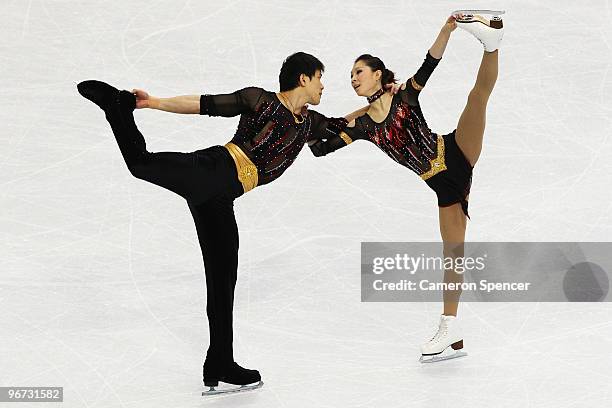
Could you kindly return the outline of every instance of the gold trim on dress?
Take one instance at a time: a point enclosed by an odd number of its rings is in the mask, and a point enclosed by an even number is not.
[[[445,162],[445,148],[443,136],[437,135],[437,157],[430,160],[430,170],[420,175],[423,180],[426,180],[442,171],[447,169]]]
[[[424,87],[424,86],[419,85],[415,80],[414,77],[411,77],[410,79],[412,87],[415,89],[419,91],[420,91],[425,88]]]
[[[348,144],[352,143],[352,139],[350,137],[346,132],[342,131],[341,131],[339,135],[346,144],[346,145],[350,145]]]
[[[234,161],[236,166],[238,178],[242,185],[245,193],[256,187],[258,183],[258,172],[257,168],[239,146],[231,142],[229,142],[223,146],[228,150]]]

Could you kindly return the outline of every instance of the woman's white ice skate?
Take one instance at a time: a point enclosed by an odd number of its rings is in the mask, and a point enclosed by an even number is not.
[[[441,315],[438,331],[430,341],[421,346],[422,355],[420,359],[420,363],[431,363],[460,357],[467,356],[467,353],[463,351],[463,337],[455,316],[449,316]]]
[[[498,49],[504,33],[503,21],[500,16],[506,11],[486,10],[455,10],[452,14],[456,19],[457,26],[467,31],[476,37],[483,45],[486,52],[492,52]]]

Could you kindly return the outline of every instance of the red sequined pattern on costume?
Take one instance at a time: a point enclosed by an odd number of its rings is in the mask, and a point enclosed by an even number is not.
[[[372,142],[397,162],[407,167],[419,175],[428,172],[431,167],[431,160],[437,157],[437,135],[431,132],[424,118],[419,106],[410,106],[408,102],[403,100],[401,93],[405,91],[401,91],[393,98],[388,116],[382,123],[375,122],[368,114],[357,119],[355,127],[344,130],[352,139],[364,139]]]
[[[422,64],[413,77],[406,82],[405,89],[401,90],[393,97],[388,115],[381,123],[377,123],[367,114],[355,119],[355,127],[347,127],[344,131],[348,137],[329,135],[309,144],[315,155],[320,156],[327,154],[345,146],[353,140],[361,139],[371,141],[397,162],[407,167],[419,175],[423,175],[431,169],[431,160],[438,156],[438,137],[429,128],[422,113],[418,99],[419,93],[438,64],[440,60],[432,57],[429,51]]]

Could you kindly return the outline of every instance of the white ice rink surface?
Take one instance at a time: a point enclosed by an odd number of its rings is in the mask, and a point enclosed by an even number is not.
[[[323,100],[317,111],[338,116],[365,104],[350,88],[349,72],[353,59],[366,51],[381,57],[402,80],[414,74],[450,11],[470,6],[507,9],[498,83],[490,100],[484,149],[474,173],[467,241],[609,241],[612,234],[611,196],[612,114],[612,15],[610,1],[520,1],[491,3],[331,1],[220,2],[200,1],[2,1],[0,5],[0,139],[0,248],[0,386],[64,386],[65,402],[40,406],[87,407],[607,407],[612,406],[612,306],[608,303],[471,303],[460,305],[469,357],[434,365],[419,365],[419,345],[434,333],[441,307],[438,303],[360,303],[360,241],[439,241],[435,195],[419,178],[367,142],[358,142],[326,158],[314,158],[307,148],[282,178],[235,201],[240,235],[240,261],[235,310],[235,357],[243,366],[260,369],[266,386],[249,394],[204,399],[200,396],[203,355],[208,341],[203,265],[192,220],[183,198],[130,176],[102,112],[76,93],[77,82],[95,77],[123,89],[142,88],[157,96],[229,92],[252,84],[276,91],[278,71],[284,57],[299,50],[316,54],[326,65]],[[444,134],[455,128],[481,59],[482,46],[464,31],[455,30],[442,61],[420,97],[430,128]],[[230,140],[238,119],[179,115],[156,111],[137,111],[135,117],[151,151],[191,151]]]

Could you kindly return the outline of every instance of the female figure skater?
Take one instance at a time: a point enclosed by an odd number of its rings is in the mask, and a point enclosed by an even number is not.
[[[290,56],[284,61],[279,76],[280,92],[276,93],[255,87],[246,88],[230,94],[181,96],[172,98],[155,98],[141,90],[121,91],[103,82],[93,80],[81,82],[78,86],[79,93],[100,107],[104,112],[129,170],[133,176],[169,190],[185,198],[194,220],[205,266],[210,343],[203,369],[203,381],[210,389],[202,395],[253,389],[262,385],[260,372],[243,368],[234,361],[232,343],[232,314],[238,262],[238,231],[233,210],[233,201],[254,187],[272,182],[282,175],[294,161],[306,142],[318,134],[338,135],[348,122],[345,118],[329,119],[316,112],[304,109],[306,104],[318,105],[324,88],[320,79],[325,66],[312,55],[300,52]],[[150,108],[176,113],[231,117],[241,115],[237,130],[231,141],[224,146],[214,146],[188,153],[147,151],[145,140],[135,124],[133,113],[135,108]],[[240,387],[227,390],[214,390],[220,381]]]
[[[439,223],[445,257],[462,257],[464,253],[464,244],[469,195],[473,168],[479,157],[482,147],[487,104],[498,76],[498,47],[503,35],[503,22],[499,16],[502,12],[480,10],[481,14],[471,14],[479,10],[459,10],[448,18],[418,71],[394,93],[385,90],[396,82],[392,71],[388,70],[379,58],[366,54],[357,58],[351,72],[351,84],[357,95],[367,97],[369,108],[366,114],[358,117],[349,123],[347,128],[337,136],[309,142],[310,147],[316,156],[321,156],[345,146],[357,139],[367,140],[375,144],[397,162],[418,174],[437,195],[439,210]],[[454,131],[446,135],[433,134],[425,120],[419,104],[418,96],[441,59],[451,35],[457,26],[467,30],[484,44],[484,52],[474,87],[469,94],[467,103]],[[432,362],[467,355],[463,350],[463,337],[458,326],[457,315],[459,291],[444,291],[444,309],[440,319],[438,331],[432,339],[421,347],[421,362]],[[459,283],[463,281],[462,276],[451,269],[446,269],[443,281]]]

